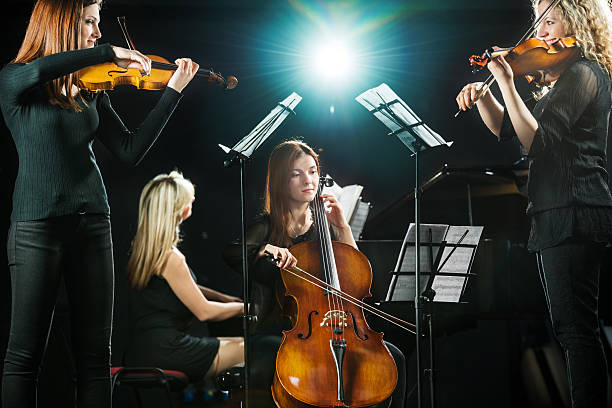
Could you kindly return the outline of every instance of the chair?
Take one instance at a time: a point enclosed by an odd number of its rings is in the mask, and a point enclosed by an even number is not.
[[[114,395],[115,388],[124,385],[129,386],[134,392],[137,402],[139,408],[143,408],[142,402],[140,394],[140,389],[162,388],[166,390],[166,394],[169,408],[173,407],[171,395],[172,391],[181,391],[188,385],[189,381],[187,375],[179,371],[167,370],[154,367],[127,367],[120,366],[111,368],[112,391]]]

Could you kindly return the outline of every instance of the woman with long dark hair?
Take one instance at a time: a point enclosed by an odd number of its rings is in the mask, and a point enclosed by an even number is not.
[[[290,329],[290,323],[286,317],[282,316],[281,309],[275,294],[277,285],[281,285],[280,278],[280,268],[295,266],[297,261],[288,248],[301,242],[318,240],[317,227],[311,211],[311,203],[315,198],[319,183],[320,169],[318,156],[310,146],[300,141],[288,141],[277,145],[269,157],[264,200],[263,214],[248,228],[247,235],[248,260],[251,275],[257,284],[253,287],[255,308],[257,313],[258,321],[254,330],[252,361],[254,376],[254,383],[260,388],[269,388],[274,370],[274,359],[280,343],[281,331]],[[350,227],[336,198],[329,194],[321,194],[321,198],[329,210],[326,213],[331,229],[332,239],[352,246],[357,249]],[[405,387],[405,360],[401,351],[392,344],[385,342],[396,363],[398,371],[398,379],[397,386],[392,396],[393,400],[391,407],[403,407]],[[240,271],[242,258],[240,243],[235,243],[227,246],[223,253],[226,263],[236,270]],[[278,262],[274,264],[268,259],[270,256]]]
[[[151,60],[139,52],[105,44],[95,46],[101,35],[99,27],[101,0],[37,0],[24,39],[16,58],[0,71],[0,107],[12,136],[19,156],[19,167],[14,189],[11,222],[7,244],[12,293],[11,325],[2,379],[2,402],[4,407],[35,407],[37,399],[36,383],[61,279],[65,282],[71,314],[72,340],[77,372],[77,406],[106,407],[111,406],[110,357],[114,280],[112,246],[108,203],[104,184],[92,150],[92,142],[97,139],[122,161],[136,165],[140,161],[159,135],[181,98],[181,92],[194,76],[198,65],[187,59],[176,60],[178,67],[156,105],[135,132],[128,130],[113,109],[105,92],[92,93],[78,88],[78,70],[88,66],[111,61],[124,68],[136,68],[147,74],[151,69]]]
[[[612,242],[612,201],[606,168],[606,152],[610,112],[612,105],[611,87],[612,65],[612,12],[609,0],[561,0],[543,19],[536,32],[536,37],[552,45],[562,38],[574,36],[582,54],[564,70],[553,70],[544,78],[547,84],[531,111],[522,100],[515,87],[513,71],[504,57],[495,58],[487,65],[500,87],[505,108],[488,91],[475,103],[480,83],[467,84],[456,98],[460,109],[467,110],[476,105],[484,124],[501,140],[518,138],[531,160],[528,185],[529,202],[526,213],[533,218],[528,247],[536,256],[554,333],[564,351],[573,407],[605,408],[607,395],[607,372],[605,354],[600,336],[598,312],[599,275],[605,245]],[[535,16],[543,15],[551,0],[532,0]]]

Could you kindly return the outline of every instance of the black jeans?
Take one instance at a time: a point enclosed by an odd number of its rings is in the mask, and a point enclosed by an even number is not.
[[[36,407],[36,389],[37,379],[46,344],[61,279],[65,282],[70,307],[71,337],[77,372],[77,402],[79,407],[111,407],[110,368],[110,342],[112,319],[114,280],[112,246],[109,216],[104,215],[89,214],[65,216],[33,221],[15,222],[10,227],[7,245],[12,294],[11,325],[2,381],[2,401],[4,408],[23,407]]]
[[[538,265],[548,305],[553,331],[564,352],[567,366],[567,374],[570,387],[573,408],[605,408],[607,395],[607,366],[599,329],[598,308],[599,276],[603,253],[603,245],[593,243],[568,241],[557,246],[541,250],[537,254]]]

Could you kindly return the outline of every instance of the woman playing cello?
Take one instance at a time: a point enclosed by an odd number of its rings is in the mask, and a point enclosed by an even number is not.
[[[549,78],[550,89],[530,111],[520,98],[515,87],[513,71],[502,55],[493,59],[487,66],[500,86],[505,108],[488,91],[476,102],[479,84],[467,84],[456,98],[459,108],[466,111],[476,105],[484,123],[501,141],[517,137],[531,160],[528,185],[529,201],[527,212],[533,219],[528,248],[536,254],[554,333],[565,353],[573,407],[606,407],[607,371],[605,357],[599,331],[598,308],[599,275],[605,244],[612,242],[612,202],[606,169],[606,148],[611,101],[612,49],[612,14],[608,0],[561,0],[545,17],[537,29],[536,36],[550,45],[565,37],[574,36],[583,54],[558,75]],[[550,0],[533,0],[535,16],[542,15],[550,4]]]
[[[11,326],[2,379],[2,405],[7,408],[37,406],[36,383],[61,278],[65,280],[71,312],[73,348],[77,370],[77,402],[80,407],[111,407],[110,357],[114,280],[109,208],[104,184],[92,150],[93,139],[98,139],[121,160],[135,165],[140,161],[159,135],[181,98],[181,92],[193,77],[198,65],[187,59],[177,61],[179,66],[157,104],[135,132],[128,130],[111,106],[108,95],[103,92],[94,94],[79,90],[77,70],[111,60],[123,68],[139,68],[143,73],[151,70],[150,60],[139,52],[109,45],[94,46],[101,36],[99,27],[101,0],[39,0],[34,7],[24,39],[16,58],[0,72],[0,106],[19,155],[19,168],[14,190],[11,224],[7,241],[12,293]]]
[[[300,243],[317,239],[317,227],[311,211],[311,204],[315,198],[319,182],[319,164],[318,155],[305,143],[298,141],[288,141],[276,146],[269,159],[265,193],[264,212],[247,231],[247,241],[250,270],[257,284],[254,288],[254,302],[259,309],[258,322],[253,340],[253,367],[258,373],[253,376],[259,388],[269,389],[274,369],[274,357],[279,345],[281,331],[289,329],[290,323],[282,317],[279,305],[274,296],[275,287],[280,281],[280,268],[295,266],[297,261],[288,248]],[[335,197],[327,194],[322,194],[321,198],[328,206],[327,218],[331,226],[331,233],[333,239],[357,248],[349,226]],[[405,387],[405,366],[404,357],[400,350],[389,343],[385,343],[396,363],[398,371],[398,382],[392,397],[392,407],[403,407]],[[231,244],[224,250],[224,260],[235,269],[239,271],[241,262],[240,244]],[[275,266],[267,258],[267,254],[271,254],[278,262]]]

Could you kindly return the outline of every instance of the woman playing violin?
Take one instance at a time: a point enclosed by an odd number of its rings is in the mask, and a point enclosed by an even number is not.
[[[242,314],[244,305],[239,299],[217,293],[215,297],[223,301],[214,301],[206,288],[197,285],[195,275],[188,266],[185,257],[177,247],[179,240],[179,226],[191,216],[195,193],[194,185],[177,171],[159,175],[146,184],[140,196],[138,228],[134,239],[127,268],[129,284],[134,289],[132,306],[133,322],[132,337],[125,356],[126,363],[131,366],[152,366],[184,372],[193,382],[215,376],[224,370],[244,361],[243,340],[238,337],[216,338],[191,336],[188,331],[195,317],[201,321],[219,321]]]
[[[574,36],[582,52],[581,56],[556,77],[550,78],[550,89],[530,111],[520,98],[515,87],[513,73],[503,56],[493,58],[487,66],[500,86],[505,108],[488,91],[474,104],[479,84],[467,84],[456,98],[460,109],[467,110],[476,105],[484,123],[501,141],[517,137],[531,160],[528,185],[529,201],[527,212],[533,219],[528,248],[536,254],[554,333],[565,353],[573,407],[606,407],[607,368],[599,331],[598,314],[599,273],[605,245],[612,242],[612,202],[606,169],[606,148],[611,101],[612,49],[612,14],[608,0],[561,0],[546,16],[537,29],[536,36],[550,44],[564,37]],[[534,0],[533,5],[536,16],[543,14],[550,0]]]
[[[290,322],[284,320],[274,294],[276,285],[280,284],[280,268],[295,266],[297,261],[288,248],[301,242],[316,240],[318,235],[310,205],[316,196],[320,176],[318,155],[305,143],[298,141],[287,141],[276,146],[269,158],[266,182],[263,214],[247,229],[247,243],[249,268],[256,283],[253,295],[258,321],[253,340],[253,349],[254,369],[258,374],[252,376],[257,383],[258,388],[269,389],[274,371],[274,358],[280,342],[281,331],[290,329]],[[330,224],[332,239],[350,245],[357,249],[351,230],[335,197],[329,194],[322,194],[321,198],[328,208],[326,215]],[[403,353],[390,343],[384,342],[395,359],[398,370],[398,382],[393,397],[392,407],[403,407],[405,387],[405,363]],[[226,262],[236,270],[241,270],[241,249],[239,243],[227,245],[223,255]],[[277,261],[275,265],[267,259],[269,255]]]
[[[110,357],[114,280],[112,248],[108,203],[103,181],[92,150],[93,139],[98,139],[121,160],[135,165],[140,161],[159,135],[181,98],[181,92],[193,77],[198,65],[187,59],[177,61],[179,66],[157,104],[135,132],[128,130],[111,106],[109,96],[103,92],[93,94],[79,89],[77,71],[84,67],[112,60],[119,66],[149,72],[151,68],[150,60],[139,52],[109,45],[94,46],[101,36],[99,27],[101,0],[39,0],[34,7],[24,39],[16,58],[0,71],[0,105],[6,123],[11,132],[19,157],[19,167],[13,195],[12,221],[7,242],[12,288],[11,326],[2,379],[2,403],[4,407],[36,407],[36,386],[38,371],[44,352],[60,280],[65,279],[71,311],[72,341],[77,370],[77,401],[79,406],[107,407],[111,406]]]

